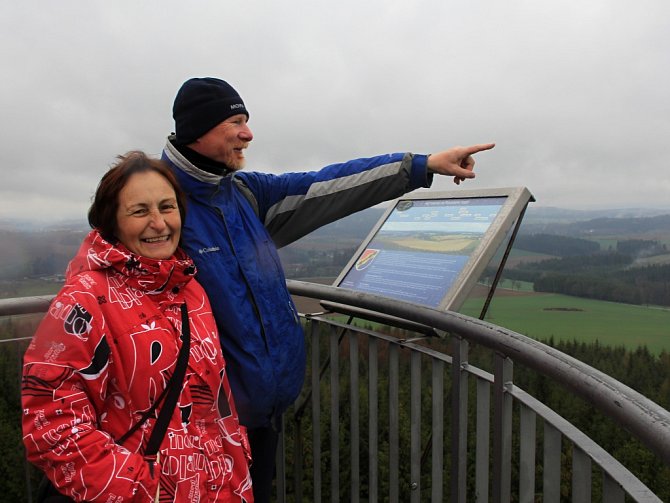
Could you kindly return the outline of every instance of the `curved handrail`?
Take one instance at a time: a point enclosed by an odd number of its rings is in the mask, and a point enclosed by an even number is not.
[[[354,306],[401,318],[448,332],[456,333],[463,337],[500,353],[562,384],[616,420],[662,459],[665,464],[670,465],[670,412],[627,386],[598,370],[545,344],[507,329],[462,314],[449,311],[445,312],[415,304],[347,289],[288,279],[287,284],[292,294]],[[0,316],[45,312],[53,297],[49,295],[0,300]]]
[[[54,297],[54,295],[45,295],[43,296],[35,296],[14,298],[0,299],[0,317],[14,315],[33,314],[46,312],[50,303]]]
[[[448,332],[456,333],[468,340],[487,347],[548,377],[565,386],[618,422],[661,458],[665,464],[670,465],[670,412],[632,389],[598,370],[545,344],[507,329],[455,312],[444,312],[415,304],[347,289],[293,280],[287,280],[291,294],[334,302],[371,310],[415,322]]]

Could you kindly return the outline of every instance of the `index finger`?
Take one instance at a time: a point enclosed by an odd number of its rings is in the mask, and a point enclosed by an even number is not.
[[[478,144],[467,147],[464,147],[466,154],[466,155],[470,155],[474,154],[478,152],[489,150],[495,147],[495,143],[486,143],[484,144]]]

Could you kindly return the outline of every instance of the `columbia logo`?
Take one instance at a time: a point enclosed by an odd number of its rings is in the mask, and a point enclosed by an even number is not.
[[[202,248],[198,250],[199,254],[204,254],[213,252],[220,251],[220,248],[216,246],[213,247],[203,248]]]

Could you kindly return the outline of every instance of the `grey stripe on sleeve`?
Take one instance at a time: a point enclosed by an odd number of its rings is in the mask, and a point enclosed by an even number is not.
[[[303,195],[288,196],[270,208],[266,215],[265,222],[270,222],[278,215],[282,213],[293,211],[306,200],[327,196],[343,191],[350,190],[362,185],[387,177],[395,176],[402,167],[402,161],[382,166],[366,171],[334,179],[312,184],[307,193]]]

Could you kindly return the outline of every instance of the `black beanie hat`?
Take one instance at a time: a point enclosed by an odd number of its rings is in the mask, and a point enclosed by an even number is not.
[[[177,93],[173,107],[173,116],[175,123],[176,143],[184,145],[192,143],[217,125],[233,115],[242,114],[250,116],[241,98],[234,88],[221,79],[207,77],[205,78],[193,78],[186,81]]]

